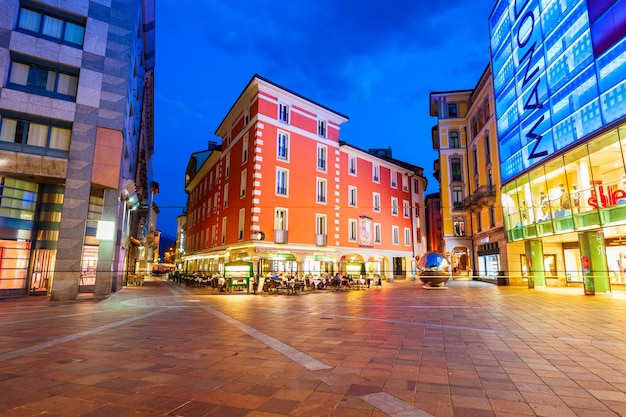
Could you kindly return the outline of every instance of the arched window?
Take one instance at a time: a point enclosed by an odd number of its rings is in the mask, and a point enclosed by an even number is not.
[[[449,135],[450,143],[450,147],[453,148],[460,148],[460,144],[459,133],[458,131],[450,131]]]

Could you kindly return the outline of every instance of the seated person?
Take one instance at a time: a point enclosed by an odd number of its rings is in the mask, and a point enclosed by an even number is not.
[[[343,275],[341,280],[342,284],[348,287],[350,287],[350,281],[352,280],[351,276],[350,278],[345,275]]]

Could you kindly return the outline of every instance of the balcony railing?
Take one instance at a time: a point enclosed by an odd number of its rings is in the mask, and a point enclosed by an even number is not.
[[[456,201],[452,203],[454,204],[453,205],[452,209],[455,210],[462,210],[466,207],[464,207],[464,202],[462,201]]]
[[[495,202],[496,190],[495,186],[491,185],[487,185],[483,186],[480,186],[472,196],[472,197],[476,205],[485,204],[485,205],[489,202]]]
[[[284,244],[288,243],[288,231],[286,230],[277,229],[275,230],[274,231],[274,242]]]
[[[475,205],[472,199],[472,195],[465,197],[463,201],[463,206],[464,208],[468,208],[473,206]]]
[[[470,196],[466,197],[463,201],[464,208],[481,205],[486,205],[490,202],[495,202],[495,198],[496,192],[495,186],[491,185],[484,185],[486,186],[481,186]]]
[[[325,234],[316,234],[315,243],[316,241],[316,246],[327,246],[327,235]]]

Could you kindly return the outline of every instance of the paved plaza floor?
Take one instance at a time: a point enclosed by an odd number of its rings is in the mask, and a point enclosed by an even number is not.
[[[415,417],[508,416],[591,417],[626,416],[626,297],[621,294],[584,296],[581,289],[530,289],[498,286],[472,281],[453,281],[447,290],[425,290],[418,281],[387,283],[382,287],[344,292],[317,291],[294,295],[223,294],[209,288],[190,288],[167,281],[147,281],[143,287],[128,287],[104,300],[83,299],[73,302],[51,302],[43,297],[0,300],[0,416],[72,416],[95,417],[140,416],[264,416],[373,416]]]

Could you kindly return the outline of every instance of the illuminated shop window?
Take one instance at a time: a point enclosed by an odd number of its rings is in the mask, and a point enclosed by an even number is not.
[[[455,236],[465,236],[465,218],[463,217],[454,217],[453,220],[453,231]]]

